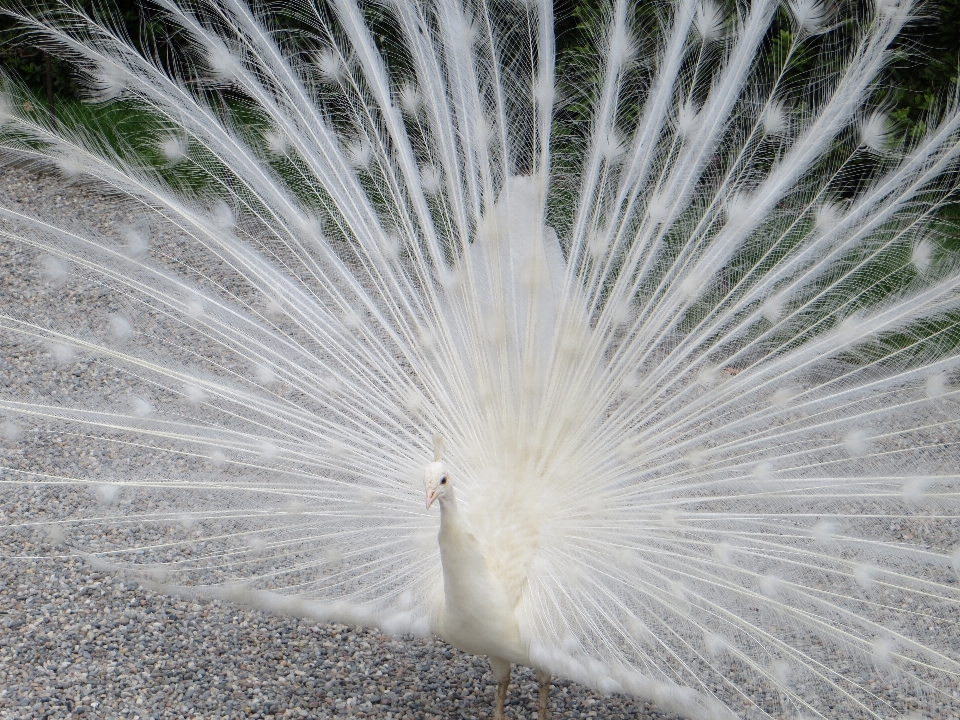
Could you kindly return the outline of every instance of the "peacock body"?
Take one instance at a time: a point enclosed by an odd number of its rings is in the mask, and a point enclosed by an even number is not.
[[[121,198],[129,212],[125,228],[74,227],[12,207],[0,208],[3,235],[33,252],[60,313],[25,317],[9,297],[0,316],[4,341],[37,348],[38,360],[123,378],[124,394],[5,392],[0,399],[8,443],[26,426],[109,447],[113,462],[61,476],[10,469],[1,481],[81,498],[30,524],[44,528],[92,561],[172,593],[194,593],[398,633],[436,634],[462,649],[615,692],[634,693],[687,717],[946,717],[960,706],[958,473],[960,275],[936,220],[958,185],[960,111],[948,101],[918,137],[902,137],[877,104],[877,90],[894,43],[913,12],[907,1],[879,0],[867,7],[759,0],[732,9],[690,0],[647,7],[614,1],[582,76],[556,74],[551,3],[331,2],[296,8],[297,34],[283,33],[266,10],[230,1],[163,6],[191,47],[179,64],[139,52],[105,17],[20,15],[41,41],[78,64],[96,100],[126,99],[159,118],[151,141],[164,163],[151,164],[80,126],[24,110],[10,81],[3,109],[5,160],[32,162]],[[444,476],[457,491],[424,508],[424,469],[429,497]],[[93,291],[106,300],[95,313],[69,300]]]

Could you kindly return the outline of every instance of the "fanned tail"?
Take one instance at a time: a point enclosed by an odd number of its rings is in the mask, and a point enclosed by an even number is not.
[[[957,586],[960,275],[936,220],[958,187],[960,113],[954,102],[931,114],[921,136],[904,138],[872,100],[897,36],[912,15],[908,2],[880,0],[868,8],[758,0],[729,14],[709,1],[681,0],[647,15],[625,0],[610,3],[606,32],[580,58],[584,77],[571,79],[555,69],[552,3],[356,3],[334,0],[296,9],[297,36],[272,26],[269,13],[231,1],[163,6],[191,48],[179,65],[138,53],[109,20],[68,10],[46,21],[21,12],[20,19],[49,49],[76,61],[98,100],[126,99],[154,123],[148,164],[138,149],[25,109],[7,80],[2,111],[4,160],[55,170],[112,201],[123,229],[36,215],[14,201],[0,208],[1,241],[42,267],[41,301],[9,296],[0,307],[0,332],[25,360],[3,366],[2,432],[25,453],[4,463],[3,486],[31,486],[44,506],[18,526],[40,529],[96,562],[175,592],[205,594],[313,617],[377,625],[388,631],[425,633],[442,593],[436,515],[423,509],[420,480],[437,432],[475,534],[518,605],[523,639],[540,667],[608,691],[630,691],[692,717],[878,717],[957,704]],[[62,472],[28,459],[67,453],[80,448]]]

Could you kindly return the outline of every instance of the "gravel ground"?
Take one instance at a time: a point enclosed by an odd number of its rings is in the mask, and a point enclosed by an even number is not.
[[[276,616],[221,602],[169,597],[95,570],[44,533],[8,528],[85,500],[83,491],[53,498],[37,487],[0,487],[0,718],[335,718],[491,718],[495,686],[486,659],[464,654],[437,640],[389,637],[374,631]],[[85,323],[96,333],[95,319],[117,311],[112,298],[94,283],[60,287],[53,304],[48,290],[58,271],[36,253],[0,240],[0,291],[29,314],[70,324]],[[43,395],[95,393],[102,404],[127,402],[128,379],[101,366],[93,373],[88,366],[71,376],[56,360],[57,349],[14,344],[1,334],[0,366],[7,392],[30,398],[42,387]],[[127,457],[49,425],[38,436],[28,431],[0,446],[1,467],[44,473],[122,472],[163,460],[141,449]],[[53,211],[62,223],[76,218],[108,235],[139,222],[116,202],[54,178],[14,169],[0,179],[0,203],[40,214]],[[575,684],[558,679],[551,693],[552,712],[560,718],[663,718],[654,707],[624,696],[602,696]],[[531,669],[515,668],[508,708],[508,718],[536,717],[536,682]],[[154,232],[152,241],[164,244],[167,256],[176,256],[176,238]]]
[[[182,601],[127,584],[109,575],[92,571],[77,559],[40,557],[1,563],[0,572],[0,718],[306,718],[491,718],[495,685],[485,659],[463,654],[436,640],[388,637],[371,630],[313,623],[229,606],[220,602]],[[566,681],[557,681],[550,696],[554,716],[566,718],[662,718],[648,705],[620,696],[602,697]],[[510,718],[536,718],[536,682],[531,670],[517,668],[507,711]],[[46,546],[0,545],[1,556],[56,549]]]

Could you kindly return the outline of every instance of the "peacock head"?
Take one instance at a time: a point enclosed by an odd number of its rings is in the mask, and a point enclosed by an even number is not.
[[[442,503],[444,498],[452,492],[449,474],[443,463],[435,460],[426,467],[424,478],[424,484],[426,492],[426,507],[430,508],[434,501],[439,499]]]

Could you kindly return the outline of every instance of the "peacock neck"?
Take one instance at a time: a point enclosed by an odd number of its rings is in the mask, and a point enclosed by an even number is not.
[[[462,558],[458,558],[459,552],[471,541],[476,542],[466,526],[455,497],[448,491],[442,498],[438,498],[440,505],[440,525],[438,537],[441,547],[441,560],[446,574],[461,564]]]
[[[459,513],[457,501],[451,488],[438,499],[440,505],[441,523],[455,521],[459,519]]]

